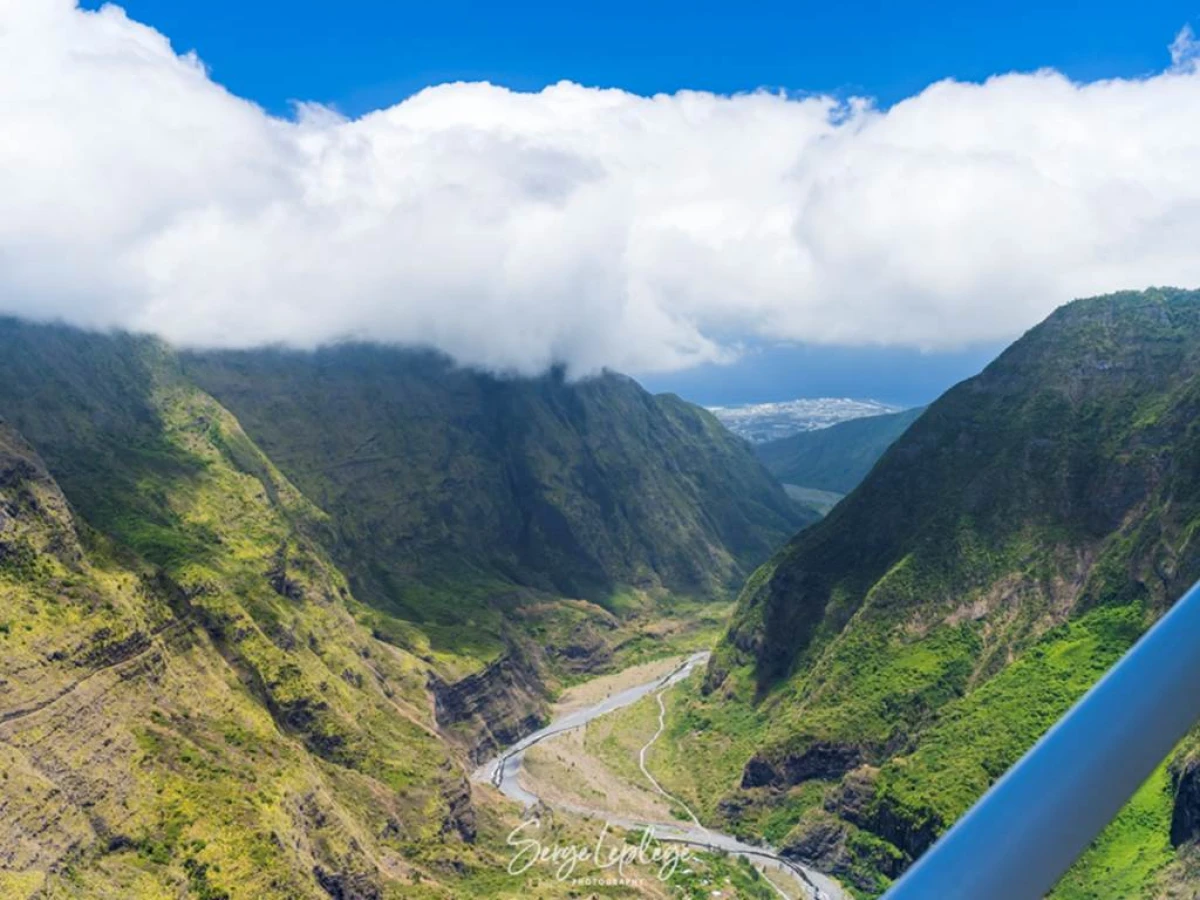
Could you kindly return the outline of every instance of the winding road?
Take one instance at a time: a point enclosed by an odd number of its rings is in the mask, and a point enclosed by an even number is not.
[[[645,766],[646,751],[659,739],[665,728],[665,708],[662,701],[663,693],[689,676],[696,668],[705,664],[711,654],[702,652],[692,655],[669,674],[619,692],[591,706],[563,715],[542,729],[529,735],[477,769],[472,778],[479,782],[489,782],[505,795],[529,808],[542,800],[523,786],[520,779],[525,753],[532,746],[555,736],[580,728],[597,718],[630,705],[653,693],[659,705],[659,730],[639,751],[639,765],[642,772],[657,791],[687,812],[693,824],[640,821],[616,816],[604,810],[572,807],[566,811],[605,819],[613,825],[632,830],[651,828],[656,839],[713,851],[720,851],[748,857],[760,867],[784,872],[792,876],[802,888],[804,900],[850,900],[842,888],[828,876],[779,855],[769,846],[748,844],[731,835],[706,828],[686,805],[663,789]],[[780,895],[791,900],[790,896],[771,881]]]

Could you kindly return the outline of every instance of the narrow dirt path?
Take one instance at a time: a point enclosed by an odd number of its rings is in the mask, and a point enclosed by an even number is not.
[[[659,710],[659,725],[658,729],[648,742],[639,749],[639,767],[642,773],[657,792],[684,810],[698,829],[706,835],[711,837],[711,833],[701,822],[689,806],[677,797],[666,791],[650,772],[646,765],[646,753],[659,738],[665,730],[665,716],[666,712],[662,697],[666,689],[655,694]]]
[[[642,773],[655,790],[665,798],[686,812],[700,833],[709,839],[713,839],[712,833],[698,818],[692,809],[679,798],[664,789],[646,766],[646,753],[665,731],[665,718],[666,712],[663,696],[670,687],[656,693],[655,697],[659,711],[657,732],[639,749],[639,767]],[[793,898],[769,877],[768,878],[764,869],[764,877],[767,882],[783,900],[793,900]],[[805,877],[805,883],[811,886]]]

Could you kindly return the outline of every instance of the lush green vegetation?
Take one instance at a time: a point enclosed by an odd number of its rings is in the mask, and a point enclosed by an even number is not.
[[[798,521],[786,498],[748,453],[703,414],[671,398],[655,399],[616,377],[577,387],[556,379],[512,384],[450,372],[441,361],[362,349],[365,371],[348,356],[327,405],[272,432],[295,442],[284,456],[327,509],[297,487],[223,405],[193,384],[170,350],[154,340],[0,321],[0,709],[7,717],[0,745],[0,787],[7,812],[0,833],[14,852],[0,869],[0,896],[135,897],[527,896],[528,880],[506,873],[511,809],[466,786],[467,759],[454,728],[439,732],[428,687],[431,677],[452,683],[507,654],[524,653],[545,679],[544,692],[602,671],[706,645],[716,639],[730,606],[712,597]],[[714,858],[687,876],[692,881],[751,878],[732,862]],[[346,456],[343,443],[379,429],[389,436]],[[538,896],[567,896],[573,887],[541,881]],[[634,888],[601,886],[600,896],[631,896]],[[558,580],[579,563],[580,581]],[[576,822],[561,832],[586,839]]]
[[[881,769],[875,802],[889,807],[892,813],[920,817],[934,816],[943,824],[951,823],[1040,737],[1140,635],[1145,623],[1144,609],[1137,605],[1096,609],[1076,620],[1054,628],[1012,664],[961,699],[943,705],[934,724],[922,732],[915,751],[892,759]]]
[[[234,420],[211,399],[174,379],[162,371],[146,397],[158,422],[158,456],[188,463],[166,467],[137,455],[111,458],[126,492],[95,491],[108,534],[87,531],[87,545],[77,543],[77,521],[40,461],[15,437],[2,448],[6,521],[39,551],[37,568],[8,568],[0,592],[4,611],[23,625],[5,638],[6,708],[28,709],[10,739],[14,758],[5,770],[19,804],[11,821],[20,834],[22,817],[37,816],[46,791],[58,798],[49,813],[72,855],[61,877],[52,868],[35,866],[38,886],[52,895],[166,897],[186,883],[191,896],[230,897],[231,884],[259,896],[322,896],[309,872],[376,883],[360,851],[403,853],[416,872],[447,852],[472,861],[479,852],[459,837],[459,850],[447,850],[445,823],[457,821],[449,798],[462,787],[443,742],[432,731],[419,661],[386,651],[355,624],[344,580],[307,536],[307,526],[321,517],[261,456],[254,476],[237,467],[226,448],[244,440]],[[146,540],[135,511],[152,507],[177,526]],[[168,540],[177,533],[205,536],[203,554]],[[371,822],[392,821],[395,835],[380,844]]]
[[[1099,838],[1060,881],[1051,895],[1052,900],[1120,900],[1158,892],[1159,878],[1176,857],[1168,837],[1171,819],[1173,798],[1164,768],[1159,768],[1149,779]]]
[[[678,754],[664,764],[663,781],[688,794],[689,783],[723,784],[721,796],[702,805],[708,815],[735,828],[769,828],[799,847],[814,833],[845,835],[837,855],[823,861],[864,894],[873,895],[973,802],[1200,574],[1200,294],[1166,289],[1079,301],[1060,310],[1009,349],[990,368],[940,398],[886,451],[864,482],[820,523],[804,531],[745,585],[731,628],[714,658],[703,692],[693,693],[671,711]],[[1192,802],[1184,791],[1173,800],[1166,773],[1159,772],[1063,881],[1060,897],[1153,896],[1160,886],[1185,877],[1168,837],[1174,804]],[[700,746],[739,748],[724,759]],[[1192,773],[1191,762],[1176,762],[1170,771]]]
[[[631,589],[708,596],[723,594],[771,553],[805,519],[742,443],[728,434],[711,415],[674,397],[653,397],[617,374],[571,384],[556,372],[536,380],[505,379],[461,369],[433,354],[351,345],[307,354],[265,351],[186,355],[187,373],[232,411],[255,441],[303,493],[329,514],[333,549],[357,596],[386,611],[413,621],[502,632],[512,606],[537,593],[578,597],[603,605]]]
[[[429,690],[522,659],[530,706],[588,675],[705,645],[725,621],[721,593],[799,523],[795,509],[758,463],[709,416],[672,397],[650,397],[624,379],[511,381],[455,370],[433,356],[350,346],[310,356],[278,352],[177,357],[155,340],[0,322],[0,711],[0,781],[11,862],[0,868],[0,895],[25,897],[330,896],[522,896],[530,883],[504,872],[512,812],[465,785],[470,736],[511,722],[437,724]],[[865,897],[876,894],[956,818],[1200,573],[1200,294],[1163,290],[1083,301],[1061,310],[915,421],[847,498],[748,577],[708,673],[667,694],[668,726],[649,759],[662,784],[708,820],[797,849],[830,835],[823,864]],[[1060,898],[1141,896],[1195,882],[1192,829],[1171,829],[1195,801],[1200,739],[1193,738],[1150,781],[1056,889]],[[632,777],[637,742],[657,721],[648,702],[617,714],[589,749]],[[713,858],[673,886],[683,893],[725,886],[747,897],[769,889],[739,862]],[[465,702],[504,706],[506,687],[487,682]],[[542,878],[538,896],[568,896],[573,887]],[[554,826],[565,839],[584,826],[567,818]]]
[[[863,480],[880,457],[924,411],[923,407],[896,413],[860,418],[838,423],[830,427],[797,434],[754,446],[755,453],[773,475],[786,484],[844,495],[850,492]]]

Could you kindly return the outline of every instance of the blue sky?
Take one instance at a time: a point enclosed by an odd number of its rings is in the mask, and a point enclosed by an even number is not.
[[[904,348],[876,347],[864,348],[806,345],[764,346],[738,361],[725,365],[705,364],[676,372],[641,376],[642,385],[655,392],[672,392],[705,406],[785,401],[799,397],[845,397],[874,399],[905,407],[927,404],[949,387],[981,371],[1003,348],[1002,344],[985,343],[960,350],[930,353]]]
[[[528,373],[562,361],[577,372],[613,367],[699,402],[729,404],[837,394],[919,404],[970,374],[1058,305],[1079,296],[1157,284],[1200,286],[1200,193],[1193,166],[1200,147],[1200,43],[1186,26],[1200,25],[1200,2],[655,3],[553,4],[123,0],[129,19],[28,0],[13,28],[0,31],[0,88],[16,135],[0,173],[0,221],[21,222],[20,234],[0,232],[0,252],[21,263],[0,275],[0,311],[155,331],[176,342],[227,347],[277,341],[306,346],[345,336],[431,343],[469,364]],[[293,101],[313,101],[343,114],[283,123],[231,98],[248,98],[276,117],[291,117]],[[824,98],[871,97],[878,107],[830,116]],[[712,95],[643,99],[689,88]],[[195,50],[206,70],[173,55]],[[786,96],[747,95],[758,88],[784,89]],[[721,366],[739,344],[749,352]],[[1066,75],[1010,76],[1045,69]]]
[[[725,93],[777,86],[790,90],[869,95],[888,105],[948,76],[975,81],[1000,72],[1053,67],[1078,80],[1142,75],[1162,69],[1165,46],[1185,22],[1200,19],[1200,1],[1094,2],[930,2],[757,3],[675,2],[468,2],[414,3],[383,0],[345,0],[338,4],[308,0],[204,0],[126,0],[120,4],[135,18],[170,36],[177,52],[196,48],[218,82],[280,114],[295,98],[332,104],[351,116],[392,104],[427,85],[456,80],[485,80],[526,91],[564,79],[647,94],[690,88]]]

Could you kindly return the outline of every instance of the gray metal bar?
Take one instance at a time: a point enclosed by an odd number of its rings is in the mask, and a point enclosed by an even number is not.
[[[1034,900],[1042,898],[1200,717],[1200,583],[1196,584],[1042,738],[884,895],[884,900]]]

